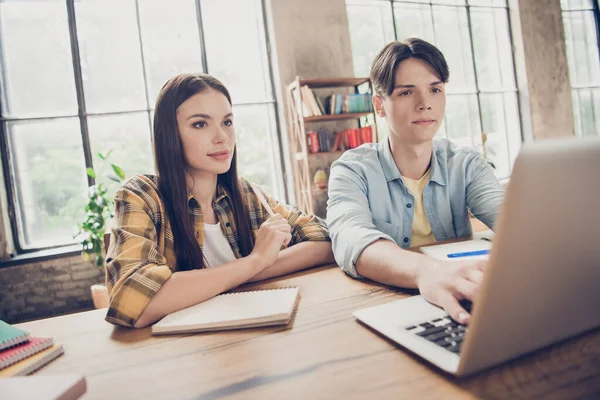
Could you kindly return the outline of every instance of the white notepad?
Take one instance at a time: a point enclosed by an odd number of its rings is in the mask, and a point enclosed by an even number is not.
[[[467,259],[470,260],[488,260],[490,255],[481,255],[464,257],[448,258],[448,254],[455,253],[471,252],[481,250],[491,250],[494,234],[490,229],[473,235],[474,239],[466,241],[437,245],[426,246],[419,248],[421,252],[433,258],[448,261],[459,261]]]
[[[168,315],[152,326],[152,335],[165,334],[199,332],[210,331],[236,329],[288,324],[291,319],[299,297],[299,289],[295,287],[283,288],[222,294],[199,304],[181,310]]]

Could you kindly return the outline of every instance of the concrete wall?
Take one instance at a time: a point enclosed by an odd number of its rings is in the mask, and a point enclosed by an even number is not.
[[[517,25],[517,35],[513,35],[516,47],[521,64],[517,61],[518,74],[526,80],[519,85],[521,93],[521,100],[526,102],[524,111],[529,108],[529,115],[526,114],[525,122],[531,124],[531,135],[533,139],[537,139],[575,135],[569,75],[560,0],[548,0],[522,1],[510,0],[512,23]]]

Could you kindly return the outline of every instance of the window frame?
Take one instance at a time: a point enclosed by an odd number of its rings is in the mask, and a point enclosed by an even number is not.
[[[435,41],[437,33],[435,29],[434,18],[434,6],[439,6],[465,9],[467,17],[467,25],[470,41],[470,48],[474,77],[475,91],[454,91],[445,93],[448,96],[467,96],[476,95],[478,108],[480,131],[484,132],[481,95],[492,94],[514,94],[516,108],[518,112],[518,124],[520,132],[520,143],[523,144],[525,137],[525,129],[518,80],[515,49],[509,1],[504,0],[504,5],[474,5],[470,4],[470,0],[465,0],[465,4],[449,4],[434,0],[421,1],[401,0],[372,0],[363,2],[376,4],[389,3],[389,10],[391,14],[395,40],[401,40],[398,36],[395,11],[398,6],[407,5],[418,5],[429,6],[429,10],[432,22],[432,33]],[[478,82],[471,16],[471,9],[498,9],[506,11],[507,24],[512,56],[512,69],[514,81],[514,89],[488,90],[482,90]],[[500,176],[499,179],[508,179],[512,171],[512,162],[516,156],[512,154],[508,136],[503,139],[506,141],[506,156],[508,159],[510,168],[508,176]],[[504,106],[504,120],[507,124],[506,108]],[[494,33],[497,38],[498,33],[496,29]],[[350,2],[350,6],[355,5]]]
[[[139,0],[134,0],[139,49],[141,56],[146,108],[125,111],[87,112],[84,93],[84,87],[75,8],[75,0],[65,0],[66,6],[70,46],[78,109],[77,114],[19,118],[5,117],[2,112],[2,104],[7,101],[7,95],[2,85],[6,81],[5,68],[0,69],[2,76],[0,80],[0,155],[2,159],[3,181],[7,204],[5,208],[7,212],[3,228],[7,234],[6,238],[10,250],[15,250],[4,262],[0,262],[0,267],[13,265],[15,259],[37,260],[37,255],[43,259],[69,256],[81,251],[77,242],[35,247],[23,247],[19,235],[19,227],[24,225],[24,217],[18,210],[18,194],[16,190],[17,178],[12,173],[14,164],[11,153],[7,129],[7,124],[12,121],[48,120],[71,117],[79,120],[85,168],[93,168],[93,157],[87,118],[91,116],[104,116],[145,112],[148,118],[149,132],[152,132],[152,117],[153,109],[149,97],[147,67],[145,63],[139,5]],[[234,106],[242,106],[267,105],[271,116],[269,135],[276,150],[272,163],[275,167],[274,176],[274,193],[284,201],[288,202],[288,190],[285,175],[285,156],[279,111],[279,102],[276,89],[266,8],[266,0],[254,0],[260,9],[257,14],[261,19],[259,27],[263,31],[258,33],[265,52],[267,71],[265,75],[269,80],[270,96],[254,101],[233,103]],[[202,0],[193,0],[195,7],[200,50],[202,72],[209,73],[208,62],[202,18]],[[95,184],[95,179],[87,175],[88,187]],[[4,53],[0,40],[0,54]],[[152,143],[152,135],[148,139]]]
[[[596,38],[596,44],[599,56],[598,61],[600,64],[600,0],[591,0],[592,8],[571,8],[563,9],[561,1],[561,14],[564,28],[565,13],[566,14],[581,12],[587,12],[591,11],[594,19]],[[600,83],[588,85],[574,84],[571,80],[571,71],[569,71],[569,87],[570,85],[572,100],[574,97],[574,92],[577,93],[578,101],[579,105],[581,102],[581,90],[600,89]],[[581,126],[577,127],[577,122],[574,114],[574,125],[575,131],[574,133],[578,138],[582,132],[578,133],[578,129],[582,130]],[[593,99],[592,102],[592,109],[594,113],[596,112],[600,113],[600,110],[596,110],[593,105]],[[600,136],[600,126],[596,126],[597,135]],[[566,52],[567,60],[569,57],[569,52],[566,48]],[[567,42],[566,31],[565,33],[565,43]],[[568,60],[570,65],[572,63]]]

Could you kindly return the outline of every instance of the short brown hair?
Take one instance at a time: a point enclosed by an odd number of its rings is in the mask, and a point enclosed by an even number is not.
[[[375,95],[389,95],[393,92],[394,86],[394,73],[399,63],[407,59],[412,57],[420,59],[431,65],[435,70],[440,80],[444,82],[448,82],[449,76],[449,71],[447,63],[443,55],[439,49],[433,45],[421,39],[415,38],[409,38],[402,42],[396,41],[390,43],[384,47],[376,57],[371,68],[370,77]]]

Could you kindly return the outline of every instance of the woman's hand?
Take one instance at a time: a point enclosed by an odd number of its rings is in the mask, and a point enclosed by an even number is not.
[[[285,218],[276,213],[261,225],[256,234],[256,241],[251,255],[257,259],[259,267],[257,273],[273,265],[280,251],[281,247],[288,244],[291,240],[291,227]]]

